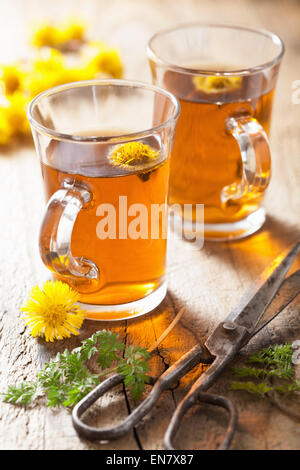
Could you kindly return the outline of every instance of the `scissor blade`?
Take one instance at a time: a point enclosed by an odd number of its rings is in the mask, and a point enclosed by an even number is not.
[[[263,328],[281,312],[285,308],[295,299],[300,292],[300,269],[286,279],[282,284],[278,292],[275,296],[272,302],[266,310],[263,316],[257,325],[255,329],[251,335],[251,337],[255,335]]]
[[[246,327],[251,335],[255,330],[257,325],[267,308],[270,304],[278,291],[288,271],[300,250],[300,241],[293,248],[280,255],[270,264],[242,297],[237,305],[229,314],[225,320],[225,322],[234,322],[242,326]]]

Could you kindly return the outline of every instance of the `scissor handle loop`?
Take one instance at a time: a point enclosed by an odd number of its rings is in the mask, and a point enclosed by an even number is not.
[[[111,389],[122,382],[122,375],[116,374],[105,380],[94,389],[75,406],[72,412],[72,421],[75,429],[79,435],[90,440],[112,440],[124,435],[134,427],[156,404],[163,391],[170,388],[182,377],[190,370],[202,361],[206,363],[211,360],[205,353],[199,344],[185,354],[174,364],[170,367],[157,379],[150,378],[150,385],[154,386],[148,395],[122,422],[115,426],[106,428],[100,428],[89,426],[80,419],[81,415],[98,399]]]
[[[97,440],[110,440],[118,438],[133,428],[136,423],[142,418],[139,413],[135,413],[137,408],[128,416],[127,416],[123,422],[116,426],[108,428],[99,428],[88,425],[81,420],[81,415],[98,399],[114,387],[123,382],[121,374],[114,374],[114,375],[103,381],[74,407],[72,413],[72,422],[75,429],[80,436],[92,441]],[[154,385],[157,379],[152,377],[150,377],[149,385]]]
[[[189,409],[195,406],[199,403],[206,403],[225,408],[229,415],[228,424],[222,441],[217,450],[227,450],[230,446],[237,426],[238,418],[238,412],[231,400],[225,397],[205,392],[198,392],[197,394],[189,395],[186,399],[182,401],[180,406],[176,415],[176,419],[172,420],[165,435],[164,441],[165,449],[168,450],[174,450],[173,441],[177,433],[183,418]]]

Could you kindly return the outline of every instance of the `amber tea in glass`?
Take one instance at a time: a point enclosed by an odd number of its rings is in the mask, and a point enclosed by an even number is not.
[[[225,240],[244,237],[258,230],[265,220],[265,212],[261,205],[270,180],[271,168],[270,148],[268,140],[275,87],[283,46],[279,38],[271,33],[236,27],[194,24],[180,27],[157,34],[149,42],[148,53],[154,82],[174,93],[180,99],[181,109],[172,154],[170,180],[170,204],[192,204],[190,212],[184,214],[191,224],[195,221],[194,204],[204,203],[204,234],[206,239]]]
[[[94,81],[67,85],[49,91],[37,98],[29,112],[34,135],[41,161],[42,174],[48,203],[40,234],[40,251],[43,262],[54,274],[55,278],[66,282],[79,292],[80,300],[87,312],[87,318],[106,320],[130,318],[150,311],[161,302],[166,292],[166,242],[162,216],[156,219],[158,236],[151,237],[152,206],[166,207],[167,203],[169,172],[169,159],[173,133],[178,113],[178,103],[172,95],[156,87],[123,81]],[[70,121],[66,119],[68,105],[71,113]]]

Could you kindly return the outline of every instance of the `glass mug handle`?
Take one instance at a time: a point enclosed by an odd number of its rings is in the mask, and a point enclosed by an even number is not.
[[[231,201],[236,201],[249,194],[258,195],[263,193],[266,189],[269,183],[270,178],[271,158],[271,153],[268,138],[263,128],[257,120],[249,115],[250,116],[231,117],[226,120],[226,130],[234,137],[238,144],[240,149],[243,168],[242,169],[242,178],[240,183],[233,183],[223,188],[221,195],[222,204],[225,204]]]
[[[49,200],[43,220],[41,225],[39,241],[40,253],[43,263],[50,269],[60,276],[65,277],[71,280],[87,280],[92,287],[94,284],[93,280],[99,280],[99,270],[97,266],[93,261],[83,258],[73,257],[71,250],[71,242],[73,227],[79,212],[92,199],[92,195],[85,187],[81,186],[77,183],[69,183],[65,181],[62,188],[56,191]]]

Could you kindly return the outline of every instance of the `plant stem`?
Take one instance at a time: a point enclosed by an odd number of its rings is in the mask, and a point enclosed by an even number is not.
[[[181,308],[173,320],[167,328],[158,339],[148,350],[151,355],[151,356],[155,355],[155,351],[161,343],[168,335],[172,330],[178,322],[182,316],[184,312],[184,308]],[[118,368],[117,366],[107,370],[106,370],[98,374],[100,378],[101,377],[110,375],[112,373],[117,372]]]

